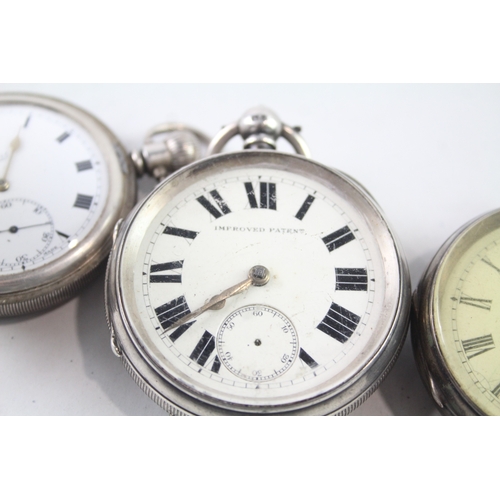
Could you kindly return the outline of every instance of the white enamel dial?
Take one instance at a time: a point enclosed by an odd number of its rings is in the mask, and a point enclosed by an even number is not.
[[[131,219],[123,233],[115,289],[109,294],[119,293],[128,332],[128,338],[121,337],[120,345],[129,338],[144,359],[171,385],[194,399],[224,409],[248,412],[273,412],[304,407],[328,398],[339,388],[356,380],[384,350],[398,310],[401,286],[394,244],[381,222],[377,227],[383,236],[377,235],[368,221],[375,211],[370,201],[344,179],[337,188],[320,177],[333,175],[324,168],[284,155],[273,154],[278,158],[276,166],[259,160],[261,153],[244,155],[230,168],[211,166],[202,174],[192,167],[158,188]],[[261,266],[270,272],[266,284],[245,283],[253,266]],[[232,156],[228,155],[220,162],[232,163]],[[137,356],[125,347],[130,358]],[[365,205],[366,214],[361,211],[359,204]]]
[[[78,245],[92,229],[103,211],[109,187],[107,168],[102,153],[92,137],[79,123],[67,116],[50,109],[30,104],[12,104],[0,105],[0,236],[1,240],[0,263],[0,275],[16,274],[37,268],[51,262]],[[27,227],[47,221],[48,226]]]

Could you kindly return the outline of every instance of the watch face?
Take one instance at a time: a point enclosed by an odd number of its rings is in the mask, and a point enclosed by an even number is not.
[[[460,235],[448,252],[437,275],[433,304],[434,321],[439,348],[456,385],[464,396],[480,413],[500,415],[500,214],[498,212],[469,226],[467,230]]]
[[[53,261],[77,246],[89,233],[104,210],[109,187],[109,182],[105,159],[96,142],[82,125],[70,117],[54,110],[34,104],[10,103],[0,103],[0,275],[13,275],[36,269]]]
[[[119,339],[132,365],[136,352],[170,385],[189,397],[215,407],[244,412],[276,412],[305,407],[325,399],[365,373],[383,348],[399,307],[400,277],[394,243],[374,206],[352,184],[323,167],[291,155],[242,154],[221,156],[182,171],[158,188],[131,219],[120,245],[117,287],[128,334],[135,349],[126,348],[126,338]],[[185,400],[172,402],[186,408]]]

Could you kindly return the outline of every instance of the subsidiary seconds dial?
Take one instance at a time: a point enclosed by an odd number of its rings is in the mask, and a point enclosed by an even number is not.
[[[298,345],[297,334],[289,319],[277,310],[267,306],[257,305],[250,305],[241,307],[229,315],[223,322],[217,334],[217,346],[219,358],[227,369],[240,378],[254,382],[268,381],[279,377],[289,369],[294,362],[298,352]]]
[[[54,237],[54,223],[51,216],[45,207],[30,200],[22,199],[8,199],[0,202],[0,219],[4,225],[0,230],[0,239],[2,250],[0,269],[26,269],[26,265],[31,265],[38,260],[42,260]]]

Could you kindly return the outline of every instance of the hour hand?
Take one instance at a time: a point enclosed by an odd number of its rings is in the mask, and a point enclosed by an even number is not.
[[[10,185],[7,179],[7,176],[11,162],[15,152],[20,146],[20,141],[19,137],[21,128],[12,140],[9,146],[9,153],[6,164],[0,178],[0,191],[5,191],[9,189]]]
[[[269,281],[270,275],[268,269],[258,264],[250,269],[248,278],[237,284],[216,295],[207,301],[203,306],[184,316],[179,320],[167,328],[165,332],[178,327],[192,320],[208,310],[218,310],[223,308],[228,298],[237,294],[241,293],[247,289],[252,285],[257,286],[263,286]]]

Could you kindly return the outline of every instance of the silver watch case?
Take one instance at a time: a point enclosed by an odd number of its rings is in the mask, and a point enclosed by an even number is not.
[[[116,355],[121,356],[126,369],[146,394],[171,415],[241,415],[258,414],[307,415],[348,414],[370,396],[391,369],[401,349],[408,329],[411,297],[410,280],[406,262],[396,241],[375,201],[363,187],[343,173],[296,155],[260,150],[216,155],[196,162],[176,172],[162,183],[120,225],[109,261],[106,276],[106,311],[111,334],[111,343]],[[381,318],[385,339],[375,356],[367,360],[363,368],[348,382],[332,391],[317,398],[286,407],[263,407],[258,411],[241,408],[231,408],[230,403],[224,407],[204,396],[190,393],[173,380],[163,366],[158,366],[143,346],[134,318],[127,315],[124,305],[124,285],[120,280],[123,250],[126,245],[132,223],[144,213],[152,211],[184,186],[204,176],[212,169],[230,169],[232,165],[261,166],[267,165],[321,178],[324,183],[336,184],[335,190],[345,190],[370,221],[373,231],[379,233],[378,241],[382,246],[382,254],[394,258],[387,266],[388,279],[391,283],[392,290],[389,295],[394,314]]]
[[[42,107],[66,116],[76,122],[88,132],[102,153],[108,170],[110,190],[103,212],[91,231],[75,248],[70,250],[59,258],[39,268],[8,276],[0,276],[0,317],[16,316],[36,312],[53,307],[73,297],[84,286],[103,270],[101,265],[108,255],[112,244],[112,234],[116,222],[131,210],[136,200],[136,190],[135,173],[125,150],[113,133],[99,120],[82,109],[61,100],[46,96],[18,93],[0,93],[0,105],[11,104],[27,104]]]

